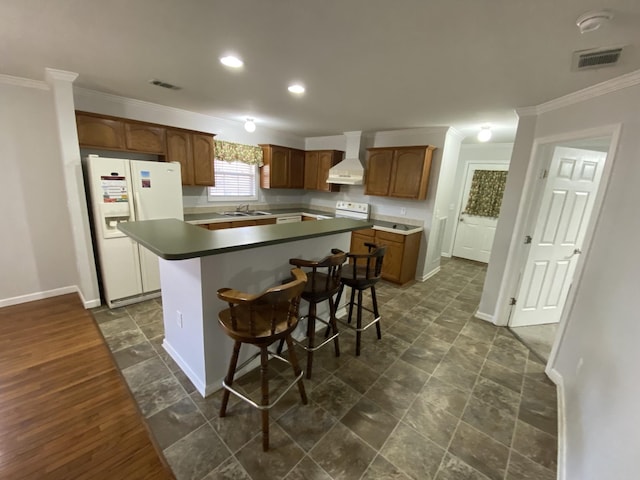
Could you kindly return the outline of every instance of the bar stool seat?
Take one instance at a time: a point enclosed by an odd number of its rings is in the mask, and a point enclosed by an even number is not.
[[[360,356],[361,344],[361,333],[375,324],[378,339],[381,339],[380,315],[378,309],[375,287],[381,277],[382,264],[387,247],[366,242],[365,245],[368,249],[368,253],[360,254],[348,253],[347,257],[350,261],[349,265],[343,268],[340,287],[336,299],[336,305],[338,305],[345,286],[351,287],[350,301],[346,305],[348,309],[347,322],[340,322],[356,331],[356,355]],[[373,310],[363,306],[363,291],[368,289],[371,291]],[[373,319],[363,326],[362,321],[362,313],[363,309],[373,314]],[[355,328],[352,323],[353,310],[354,304],[357,308]],[[355,291],[359,292],[356,303],[355,299]]]
[[[337,250],[330,255],[319,261],[313,261],[295,258],[289,260],[289,264],[302,268],[311,269],[307,272],[307,282],[302,293],[302,299],[306,300],[309,304],[308,314],[300,318],[307,320],[307,334],[306,341],[300,342],[294,339],[297,344],[307,351],[306,378],[311,379],[314,352],[333,340],[336,358],[340,355],[339,342],[339,333],[336,320],[336,306],[333,299],[341,285],[340,280],[343,265],[347,257],[346,253]],[[316,321],[327,326],[327,333],[332,332],[331,336],[326,338],[319,345],[315,345],[316,335]],[[329,319],[324,319],[317,317],[317,304],[328,300],[329,306]]]
[[[304,271],[295,267],[291,272],[294,280],[271,288],[259,294],[254,295],[227,288],[218,289],[218,298],[228,303],[230,307],[219,312],[219,323],[225,333],[234,340],[234,348],[227,375],[222,383],[224,390],[220,413],[220,417],[225,417],[230,392],[262,411],[263,450],[267,451],[269,447],[269,411],[293,386],[297,384],[303,405],[308,403],[302,378],[303,374],[299,367],[292,341],[291,332],[297,327],[300,299],[306,283],[307,277]],[[236,371],[241,369],[260,355],[261,399],[260,404],[232,387]],[[275,400],[270,402],[268,380],[268,363],[270,356],[291,365],[294,373],[294,379]],[[259,348],[258,352],[241,365],[237,365],[241,344],[250,344]],[[289,361],[279,355],[268,350],[269,346],[280,340],[287,341]]]

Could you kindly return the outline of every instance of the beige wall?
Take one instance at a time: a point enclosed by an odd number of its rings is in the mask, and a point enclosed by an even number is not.
[[[0,209],[2,219],[0,261],[2,275],[0,279],[0,306],[48,296],[76,291],[77,279],[66,193],[56,127],[56,121],[51,92],[44,85],[33,82],[33,86],[12,84],[0,81],[0,155],[3,194]]]

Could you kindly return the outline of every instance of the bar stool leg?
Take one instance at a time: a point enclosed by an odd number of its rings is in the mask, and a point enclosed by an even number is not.
[[[232,385],[238,360],[241,342],[235,341],[231,360],[230,361],[228,372],[225,381],[226,385],[230,386]],[[223,397],[221,406],[220,411],[220,417],[225,417],[226,413],[226,410],[229,398],[230,392],[225,388],[223,392]]]
[[[358,290],[358,305],[357,312],[356,335],[356,356],[360,355],[361,336],[362,320],[362,290]]]
[[[352,318],[353,308],[355,296],[355,290],[352,286],[351,288],[351,292],[348,317],[347,323],[351,324]],[[361,298],[361,295],[358,297]]]
[[[379,314],[376,294],[375,287],[373,284],[371,287],[371,291],[373,307],[374,314],[375,318],[379,318]],[[381,338],[381,329],[380,322],[379,320],[376,324],[377,336],[380,341]]]
[[[307,380],[311,378],[313,361],[313,356],[314,352],[313,349],[315,342],[315,336],[316,302],[310,302],[309,307],[309,311],[307,319],[307,355],[306,376]]]
[[[268,355],[266,347],[261,347],[261,382],[262,406],[269,406],[268,368]],[[263,451],[268,451],[269,447],[269,410],[265,408],[261,410],[262,420],[262,429]]]
[[[301,371],[299,367],[298,361],[293,347],[293,343],[292,339],[289,334],[285,339],[287,343],[289,355],[289,361],[292,367],[295,376],[298,377]],[[302,378],[297,381],[299,391],[302,401],[302,403],[306,405],[308,402],[304,385]]]
[[[339,334],[337,324],[336,313],[337,303],[335,303],[331,297],[327,300],[329,301],[330,315],[330,323],[333,335]],[[336,358],[340,356],[339,340],[339,336],[335,336],[334,341],[335,352]]]

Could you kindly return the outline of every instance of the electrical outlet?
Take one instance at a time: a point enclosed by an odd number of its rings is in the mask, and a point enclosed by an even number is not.
[[[181,311],[177,311],[176,322],[177,320],[177,325],[181,328],[183,328],[183,320],[182,313]]]
[[[400,214],[404,216],[405,214],[406,216],[406,208],[401,208],[400,210]]]

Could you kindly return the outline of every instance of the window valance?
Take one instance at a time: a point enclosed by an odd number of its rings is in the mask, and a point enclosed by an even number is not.
[[[252,165],[263,166],[263,153],[261,148],[257,146],[247,145],[229,142],[225,141],[215,140],[215,158],[225,161],[232,162],[237,161]]]
[[[467,204],[464,213],[471,215],[489,217],[497,217],[499,216],[507,175],[507,171],[476,170],[473,176]]]

